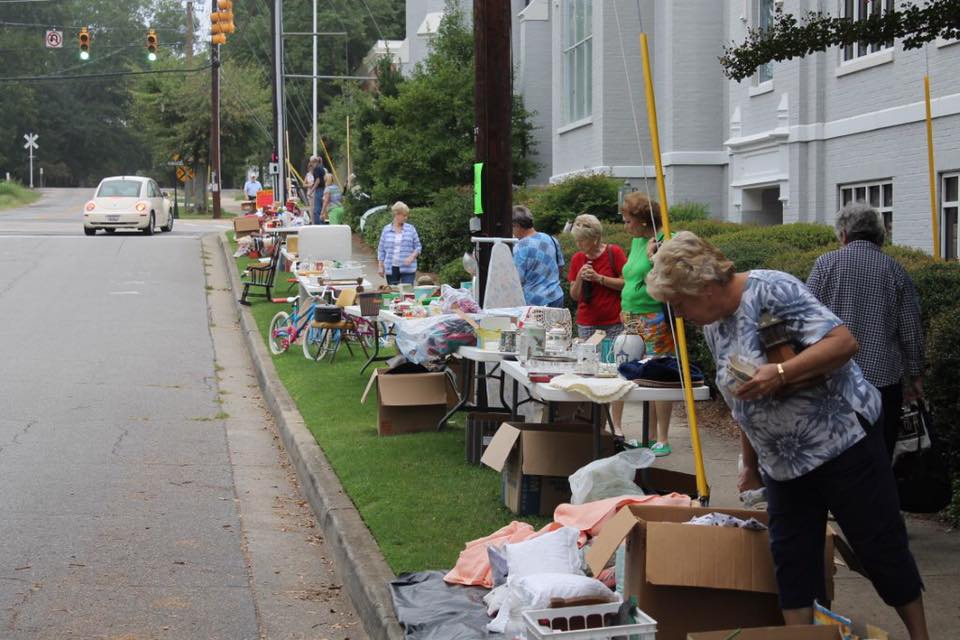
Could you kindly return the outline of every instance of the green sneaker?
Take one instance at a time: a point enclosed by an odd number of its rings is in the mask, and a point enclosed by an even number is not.
[[[672,452],[671,445],[659,442],[657,442],[651,446],[650,449],[656,457],[663,457],[671,454]]]

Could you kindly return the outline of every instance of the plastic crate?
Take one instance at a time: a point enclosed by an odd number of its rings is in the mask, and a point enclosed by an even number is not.
[[[524,611],[523,616],[526,627],[528,640],[554,639],[559,640],[656,640],[656,621],[638,609],[637,616],[641,621],[636,623],[621,625],[610,625],[611,619],[615,619],[621,605],[617,602],[605,604]],[[539,624],[540,619],[550,621],[551,628],[547,628]]]

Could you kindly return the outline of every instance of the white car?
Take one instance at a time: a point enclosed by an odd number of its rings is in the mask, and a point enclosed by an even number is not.
[[[117,176],[105,178],[101,181],[92,199],[84,205],[83,222],[84,233],[89,236],[94,235],[99,228],[111,233],[118,229],[136,229],[147,235],[151,235],[158,224],[162,232],[172,231],[174,221],[173,214],[167,194],[161,191],[156,182],[150,178],[133,176]]]

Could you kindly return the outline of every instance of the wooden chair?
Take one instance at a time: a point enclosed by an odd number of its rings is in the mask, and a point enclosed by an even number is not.
[[[271,290],[274,286],[274,282],[281,258],[280,243],[276,243],[268,263],[264,264],[252,264],[248,266],[242,277],[243,291],[239,302],[249,307],[250,303],[247,299],[248,294],[251,287],[261,288],[265,290],[264,295],[267,300],[272,299]]]
[[[331,362],[334,361],[341,344],[345,344],[352,358],[354,354],[350,342],[354,341],[359,344],[365,356],[368,356],[367,347],[357,330],[356,323],[346,315],[345,309],[355,303],[358,292],[351,288],[341,290],[334,304],[341,309],[342,315],[340,322],[323,322],[311,321],[311,326],[323,331],[322,350],[317,359],[321,359],[329,353]],[[336,332],[339,332],[339,337],[335,337]]]

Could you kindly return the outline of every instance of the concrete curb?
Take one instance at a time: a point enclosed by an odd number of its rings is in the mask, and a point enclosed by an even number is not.
[[[243,336],[251,356],[262,393],[275,420],[284,446],[296,472],[306,497],[316,515],[325,539],[333,551],[339,574],[369,637],[378,640],[402,640],[404,633],[395,615],[388,584],[395,576],[387,564],[378,546],[305,423],[294,402],[279,379],[269,353],[249,309],[239,304],[238,297],[242,288],[225,233],[218,236],[234,296],[234,300]]]

